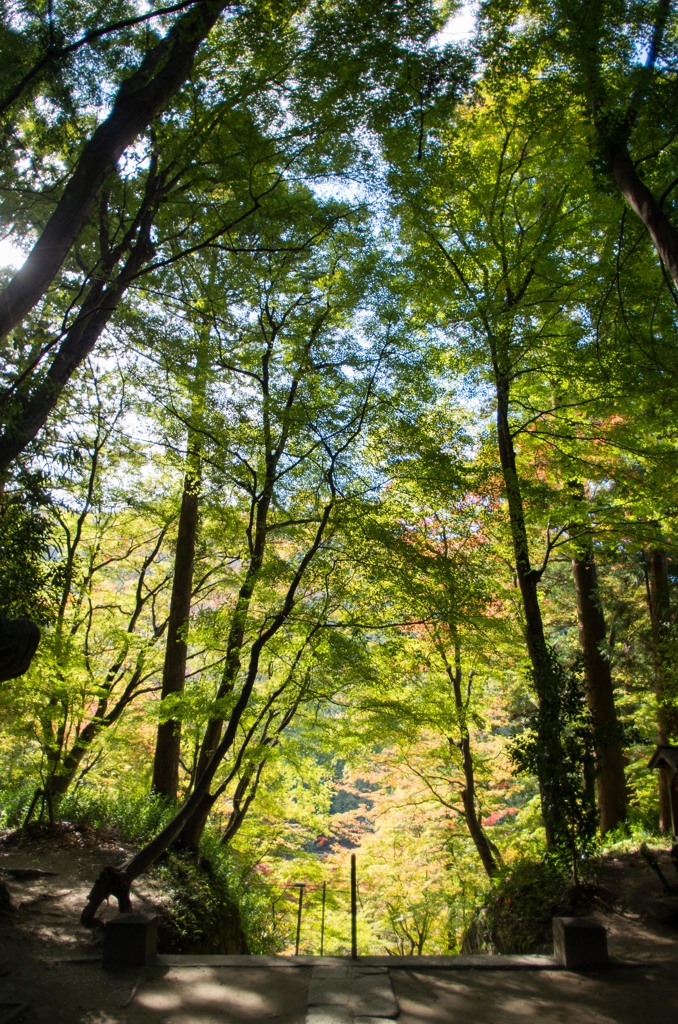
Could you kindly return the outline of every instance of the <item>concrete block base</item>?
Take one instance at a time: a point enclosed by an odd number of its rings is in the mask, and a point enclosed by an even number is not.
[[[566,967],[574,969],[603,966],[609,963],[607,944],[607,934],[604,927],[596,922],[586,918],[568,917],[553,918],[554,957]]]
[[[103,963],[107,965],[119,964],[134,965],[144,965],[157,954],[157,935],[158,917],[136,912],[119,914],[107,922],[104,933]]]

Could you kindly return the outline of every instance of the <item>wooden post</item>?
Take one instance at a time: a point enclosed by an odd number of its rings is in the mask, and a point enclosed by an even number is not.
[[[321,925],[320,948],[320,956],[323,956],[324,952],[324,939],[325,921],[326,899],[326,882],[323,882],[322,895]]]
[[[356,870],[356,855],[352,853],[351,858],[351,955],[352,959],[357,959],[357,893]]]
[[[300,935],[302,912],[302,908],[303,894],[306,883],[295,883],[295,887],[299,888],[299,894],[297,918],[296,938],[295,947],[295,955],[299,956]]]

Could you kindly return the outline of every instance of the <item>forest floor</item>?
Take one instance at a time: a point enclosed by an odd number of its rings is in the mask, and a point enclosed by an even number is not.
[[[53,1024],[132,1024],[149,1021],[193,1022],[278,1020],[279,1024],[304,1024],[310,969],[292,966],[265,971],[264,967],[240,971],[238,985],[219,989],[222,1002],[228,991],[237,992],[237,1004],[215,1011],[185,1003],[164,1012],[161,1001],[154,1012],[144,1015],[137,994],[144,970],[136,968],[105,969],[101,967],[102,937],[79,926],[78,919],[90,888],[103,866],[123,862],[130,851],[111,838],[70,827],[54,835],[28,838],[0,837],[0,879],[9,890],[13,910],[0,910],[0,1023]],[[633,966],[619,966],[593,972],[548,971],[428,970],[422,961],[390,972],[403,1024],[432,1024],[449,1019],[461,1024],[501,1017],[507,1024],[547,1018],[552,1022],[576,1019],[582,1023],[655,1021],[678,1015],[678,925],[660,921],[662,890],[659,880],[637,852],[607,858],[600,866],[588,911],[606,926],[611,957],[635,962]],[[135,909],[162,913],[165,897],[151,877],[135,884]],[[665,849],[655,851],[669,883],[678,885],[678,878]],[[118,913],[115,901],[103,910],[104,920]],[[169,992],[176,970],[167,970],[165,976]],[[199,991],[208,995],[206,982]]]

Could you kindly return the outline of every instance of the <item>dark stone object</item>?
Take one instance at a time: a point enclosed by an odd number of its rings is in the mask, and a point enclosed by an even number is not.
[[[14,910],[11,900],[10,894],[6,886],[0,882],[0,915],[8,914]]]
[[[665,896],[667,897],[652,899],[647,901],[645,907],[645,915],[657,921],[674,926],[678,925],[678,896]]]
[[[128,965],[144,965],[157,954],[157,932],[158,918],[139,912],[129,912],[120,914],[108,921],[104,930],[103,961],[105,965],[123,964]]]
[[[14,620],[0,620],[0,683],[17,677],[26,672],[37,649],[41,636],[39,628],[33,623],[26,619],[21,618]]]
[[[609,963],[607,944],[607,934],[603,926],[592,920],[581,917],[555,917],[553,923],[554,957],[566,967],[573,969],[604,966]]]

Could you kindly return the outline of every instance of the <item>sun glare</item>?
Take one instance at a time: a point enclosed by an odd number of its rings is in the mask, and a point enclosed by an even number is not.
[[[465,2],[456,15],[449,20],[435,38],[435,44],[441,46],[447,43],[467,41],[473,34],[477,12],[475,3]]]
[[[0,268],[18,269],[25,260],[25,255],[9,238],[0,239]]]

